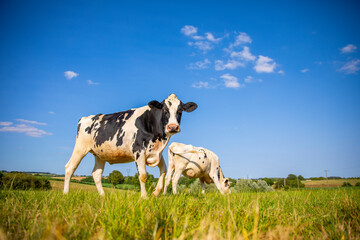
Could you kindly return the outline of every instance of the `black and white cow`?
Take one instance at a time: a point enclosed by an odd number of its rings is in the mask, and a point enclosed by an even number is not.
[[[64,194],[69,193],[70,180],[74,172],[85,155],[90,152],[95,156],[95,164],[92,175],[100,195],[104,195],[104,191],[102,187],[101,180],[105,162],[112,164],[117,163],[126,163],[135,161],[138,169],[141,192],[141,197],[148,197],[145,189],[146,175],[146,165],[153,167],[158,166],[160,170],[160,176],[156,187],[153,193],[156,197],[161,192],[166,171],[166,166],[163,158],[162,153],[169,141],[170,137],[180,131],[180,126],[181,116],[183,111],[190,112],[194,111],[197,107],[196,103],[190,102],[184,104],[177,98],[175,94],[171,94],[164,100],[160,103],[157,101],[150,101],[147,106],[111,114],[99,114],[81,118],[78,124],[77,136],[75,146],[71,157],[65,168]]]

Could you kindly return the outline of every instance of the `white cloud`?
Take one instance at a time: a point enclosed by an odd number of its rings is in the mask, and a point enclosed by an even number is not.
[[[194,88],[209,88],[209,83],[207,82],[200,81],[196,83],[193,83],[192,86]]]
[[[256,64],[254,67],[255,71],[259,73],[270,73],[274,72],[275,67],[276,69],[276,64],[273,59],[270,58],[265,56],[259,55],[258,60],[257,58]]]
[[[250,83],[254,81],[253,77],[252,76],[248,76],[243,80],[247,83]]]
[[[216,42],[215,43],[220,41],[221,40],[223,39],[221,38],[215,38],[212,33],[208,32],[206,34],[205,32],[206,39],[212,42]]]
[[[37,128],[33,126],[27,125],[29,124],[42,125],[46,125],[46,123],[42,123],[35,121],[26,120],[22,119],[15,119],[18,121],[23,123],[19,124],[14,124],[14,126],[12,122],[0,122],[0,132],[14,132],[23,133],[29,136],[34,137],[41,137],[44,135],[52,135],[52,133],[47,132],[43,130]]]
[[[301,70],[302,73],[305,73],[311,70],[308,69],[306,68]]]
[[[349,44],[344,47],[340,49],[342,54],[346,53],[350,53],[354,52],[357,48],[356,46],[352,44]]]
[[[247,76],[244,80],[245,83],[249,83],[260,82],[264,81],[261,79],[256,79],[251,76]]]
[[[190,37],[190,38],[195,41],[188,42],[188,45],[197,48],[205,53],[213,48],[213,44],[215,44],[222,40],[224,38],[215,38],[213,34],[209,32],[206,32],[204,36],[201,36],[197,34],[199,29],[191,25],[186,25],[181,29],[181,33],[182,33],[186,36]]]
[[[238,82],[238,78],[227,73],[228,74],[225,74],[219,77],[222,78],[224,81],[225,87],[230,88],[234,88],[245,87],[245,85]]]
[[[282,70],[279,70],[278,73],[280,74],[284,74],[286,73]]]
[[[234,51],[230,53],[232,54],[230,56],[233,58],[238,58],[248,61],[254,61],[256,58],[256,56],[255,56],[250,53],[250,48],[246,46],[242,49],[244,50],[239,52]]]
[[[348,62],[342,67],[339,69],[337,70],[340,71],[341,71],[345,73],[346,74],[353,74],[359,71],[360,69],[360,59],[354,59]]]
[[[14,119],[17,121],[30,124],[39,125],[48,125],[45,123],[43,123],[35,121],[28,120],[22,119]]]
[[[8,126],[14,124],[11,122],[0,122],[0,126]]]
[[[54,115],[55,113],[56,112],[50,111],[47,113]]]
[[[197,70],[209,68],[210,64],[211,66],[211,60],[210,62],[207,58],[203,61],[198,61],[194,63],[190,63],[189,67],[187,68],[192,69],[193,69]]]
[[[218,71],[228,69],[232,70],[235,69],[240,66],[243,67],[245,66],[245,64],[241,62],[234,60],[228,60],[227,64],[220,60],[216,60],[215,63],[215,70]]]
[[[252,41],[252,40],[249,35],[243,32],[240,32],[238,36],[236,36],[235,41],[232,45],[233,46],[237,46],[242,44],[251,43]]]
[[[188,42],[188,43],[189,46],[193,46],[203,51],[203,52],[207,52],[207,51],[212,49],[213,47],[210,42],[206,41],[197,41],[195,42]]]
[[[87,80],[87,83],[90,85],[99,85],[99,82],[94,82],[91,80]]]
[[[191,25],[186,25],[181,29],[181,33],[182,33],[187,36],[189,36],[193,35],[197,33],[197,28]]]
[[[71,71],[66,71],[65,70],[64,75],[66,78],[67,79],[69,80],[73,78],[78,76],[79,74],[75,72]]]
[[[23,133],[29,136],[34,137],[41,137],[44,135],[52,135],[52,133],[49,133],[43,130],[39,129],[35,127],[24,124],[17,124],[17,125],[1,127],[0,130],[0,132],[14,132]]]

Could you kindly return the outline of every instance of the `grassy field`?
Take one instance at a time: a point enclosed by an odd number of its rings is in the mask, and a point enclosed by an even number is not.
[[[139,192],[106,188],[106,197],[99,197],[94,186],[72,183],[69,195],[63,195],[61,191],[63,182],[52,181],[53,191],[0,191],[0,239],[137,239],[286,239],[319,238],[342,239],[360,239],[360,189],[355,187],[334,189],[316,190],[280,191],[261,193],[239,193],[223,196],[217,193],[197,194],[185,194],[154,197],[144,200],[140,199]]]

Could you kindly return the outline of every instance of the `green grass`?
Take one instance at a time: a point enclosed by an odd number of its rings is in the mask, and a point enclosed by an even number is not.
[[[360,188],[354,188],[315,190],[279,191],[263,193],[238,193],[224,196],[217,193],[198,194],[193,195],[185,194],[154,197],[144,200],[140,198],[140,192],[107,189],[105,197],[101,197],[93,190],[78,190],[73,187],[68,195],[63,195],[59,189],[48,191],[0,191],[0,239],[39,239],[48,238],[65,239],[166,239],[276,239],[301,238],[360,239]]]

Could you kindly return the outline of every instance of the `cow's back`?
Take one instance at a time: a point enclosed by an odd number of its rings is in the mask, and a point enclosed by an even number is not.
[[[102,114],[92,115],[88,117],[83,117],[79,122],[78,138],[86,139],[86,142],[90,142],[90,152],[105,161],[109,162],[110,164],[117,163],[124,163],[134,161],[134,155],[132,150],[132,146],[135,140],[136,136],[138,130],[135,125],[136,118],[143,112],[143,108],[133,109],[126,111],[110,114]]]

